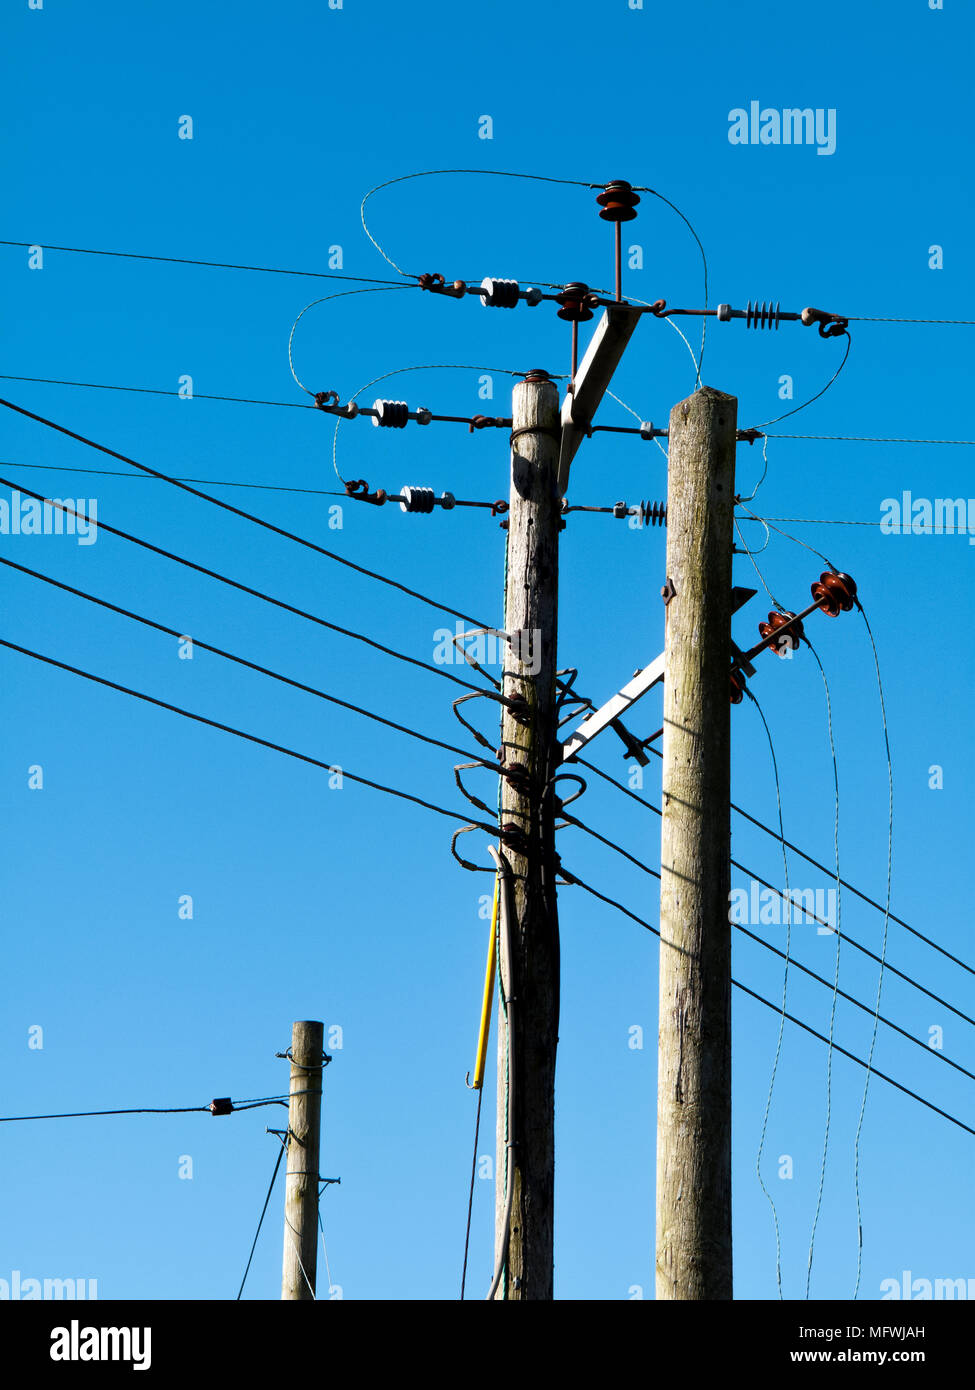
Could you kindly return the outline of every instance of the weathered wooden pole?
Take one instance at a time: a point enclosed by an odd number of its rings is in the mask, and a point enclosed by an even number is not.
[[[496,1195],[496,1268],[503,1271],[494,1297],[515,1300],[544,1300],[553,1298],[554,1088],[559,1009],[559,950],[555,879],[554,807],[551,777],[557,769],[556,685],[558,558],[561,509],[557,480],[559,449],[559,401],[557,389],[545,372],[532,372],[514,388],[505,621],[505,631],[516,636],[505,656],[503,693],[519,704],[502,712],[502,746],[506,775],[502,777],[501,818],[503,852],[511,871],[509,890],[500,894],[502,973],[517,1003],[517,1021],[510,1058],[503,1011],[500,1017]],[[514,1073],[513,1136],[508,1122],[508,1078]],[[510,938],[511,958],[503,950]]]
[[[658,1299],[711,1300],[732,1299],[731,1179],[730,834],[730,702],[733,518],[737,399],[704,386],[673,409],[670,416],[667,539],[667,577],[662,804],[656,1228],[656,1295]]]
[[[324,1062],[322,1021],[299,1021],[293,1023],[290,1078],[282,1292],[282,1300],[312,1301],[315,1297],[318,1235],[319,1181],[322,1073]]]

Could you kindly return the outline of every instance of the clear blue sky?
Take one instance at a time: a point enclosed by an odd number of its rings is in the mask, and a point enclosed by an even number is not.
[[[346,274],[396,278],[359,227],[359,200],[374,184],[423,169],[480,168],[652,185],[687,213],[708,251],[712,303],[768,299],[862,315],[965,319],[972,304],[969,83],[972,21],[956,0],[863,5],[653,5],[369,3],[181,7],[17,2],[3,17],[3,239],[314,270],[340,245]],[[349,1299],[457,1297],[475,1104],[463,1078],[472,1065],[487,929],[478,909],[490,877],[463,873],[449,856],[450,822],[188,721],[7,651],[2,652],[3,1114],[199,1103],[280,1092],[292,1019],[314,1017],[343,1030],[325,1079],[323,1174],[343,1179],[323,1200],[332,1280]],[[967,871],[972,835],[970,603],[975,555],[966,536],[885,536],[878,529],[883,499],[974,494],[971,448],[771,439],[758,512],[872,525],[784,525],[856,578],[879,645],[894,762],[893,911],[961,957],[974,959]],[[0,1276],[97,1278],[100,1297],[221,1299],[235,1296],[269,1178],[283,1110],[82,1120],[1,1127]],[[652,1293],[657,941],[624,917],[567,888],[560,895],[564,974],[557,1105],[556,1296],[611,1300]],[[48,252],[33,271],[25,249],[1,246],[3,373],[154,388],[307,403],[288,371],[287,333],[303,305],[343,283]],[[5,570],[4,638],[453,808],[452,757],[203,653],[179,661],[176,641]],[[16,415],[1,412],[3,474],[54,496],[94,498],[103,520],[428,661],[448,618],[158,482],[60,471],[124,467]],[[3,555],[463,747],[447,684],[100,533],[90,547],[66,537],[0,536]],[[586,189],[461,175],[402,183],[369,203],[375,236],[406,271],[609,284],[612,238]],[[165,472],[294,488],[335,490],[329,421],[311,412],[4,381],[10,398]],[[883,1279],[972,1277],[972,1137],[875,1078],[862,1130],[863,1297],[879,1298]],[[379,374],[427,363],[566,371],[567,330],[548,308],[493,314],[465,303],[397,292],[344,298],[308,313],[296,333],[297,372],[312,388],[350,394]],[[223,487],[214,492],[475,615],[500,624],[504,532],[482,511],[416,516],[346,503],[341,531],[328,528],[330,497]],[[825,397],[778,428],[800,434],[969,439],[970,328],[855,323],[848,367]],[[602,700],[661,649],[664,533],[581,514],[563,532],[560,658]],[[861,617],[809,621],[830,681],[840,787],[839,846],[842,874],[882,901],[887,887],[887,769],[876,676]],[[785,1296],[802,1297],[826,1122],[826,1047],[787,1024],[762,1167],[779,1209]],[[834,798],[823,683],[808,652],[788,664],[764,656],[753,683],[777,743],[786,835],[832,865]],[[779,1023],[774,1012],[735,994],[735,1283],[739,1298],[776,1297],[774,1227],[754,1166]],[[390,490],[416,483],[483,500],[507,495],[505,438],[443,425],[386,434],[359,420],[340,429],[339,470]],[[844,346],[793,323],[764,336],[735,323],[710,328],[703,379],[738,396],[741,425],[766,421],[821,388]],[[853,1148],[865,1073],[834,1056],[829,1147],[812,1279],[813,1297],[851,1297],[857,1265]],[[648,197],[624,235],[644,256],[624,282],[632,295],[699,307],[703,294],[698,248],[671,209]],[[642,322],[613,389],[655,424],[695,386],[689,353],[666,322]],[[590,440],[573,466],[572,500],[599,505],[665,496],[664,457],[634,437]],[[972,1081],[881,1025],[875,1065],[969,1123]],[[729,143],[729,112],[751,105],[835,111],[835,148]],[[479,370],[424,370],[375,389],[447,413],[509,413],[509,379],[495,370],[493,403],[478,399]],[[975,1070],[975,1030],[940,1004],[887,976],[882,1011],[924,1042],[942,1027],[944,1054]],[[567,866],[655,922],[656,881],[570,829],[559,844]],[[734,800],[769,824],[777,813],[768,744],[754,707],[734,710]],[[593,785],[579,808],[592,826],[655,865],[659,822],[609,787]],[[892,924],[887,957],[906,975],[969,1012],[971,977]],[[804,606],[821,560],[776,533],[758,563],[786,606]],[[279,1184],[244,1296],[277,1298],[282,1244]],[[482,1297],[491,1274],[492,1184],[477,1182],[468,1292]],[[770,1000],[781,999],[783,962],[737,935],[734,973]],[[777,844],[735,816],[735,858],[781,884]],[[827,1032],[831,992],[792,972],[788,1009]],[[806,925],[792,932],[797,958],[832,979],[836,942]],[[842,928],[879,953],[884,917],[845,893]],[[844,946],[840,987],[873,1004],[878,968]],[[839,1000],[835,1040],[864,1057],[872,1020]],[[739,448],[739,489],[750,492],[761,474],[761,446]],[[756,597],[734,622],[746,644],[770,605]],[[829,889],[830,880],[790,856],[792,886]],[[659,691],[632,718],[641,737],[659,725]],[[597,760],[616,776],[628,767],[608,733]],[[479,1153],[493,1153],[493,1089],[487,1090]],[[644,795],[659,800],[659,766],[650,765]],[[632,421],[607,401],[606,423]],[[744,555],[735,582],[756,582]],[[756,928],[781,947],[782,927]]]

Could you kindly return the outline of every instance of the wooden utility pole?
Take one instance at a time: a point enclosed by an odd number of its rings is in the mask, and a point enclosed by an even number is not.
[[[320,1140],[324,1024],[316,1021],[298,1021],[293,1024],[290,1079],[282,1293],[282,1300],[312,1301],[315,1297],[318,1233]]]
[[[555,881],[554,794],[551,780],[562,757],[557,741],[556,682],[558,554],[561,508],[557,482],[560,435],[558,390],[545,372],[532,372],[514,388],[505,621],[505,630],[515,638],[506,653],[503,690],[518,706],[503,711],[501,737],[506,775],[501,779],[502,850],[511,870],[510,891],[501,895],[501,943],[511,939],[511,960],[502,951],[501,970],[518,1005],[511,1057],[503,1012],[500,1017],[496,1197],[496,1269],[504,1268],[495,1297],[516,1300],[545,1300],[553,1297],[554,1091],[559,1009],[559,947]],[[514,1135],[508,1133],[507,1080],[514,1073]],[[510,1219],[505,1223],[510,1183]]]
[[[732,1299],[731,1187],[730,826],[730,697],[733,523],[737,399],[704,386],[673,409],[670,416],[667,539],[667,579],[662,802],[656,1231],[656,1293],[657,1299],[709,1300]]]

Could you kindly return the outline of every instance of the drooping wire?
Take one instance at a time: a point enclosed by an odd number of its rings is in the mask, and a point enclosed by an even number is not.
[[[709,277],[707,257],[702,243],[694,227],[684,213],[672,202],[659,192],[646,186],[635,190],[641,192],[645,192],[655,197],[670,207],[685,224],[692,235],[699,249],[702,258],[704,282],[704,309],[709,308]],[[707,324],[708,320],[705,316],[702,321],[702,332],[701,347],[697,365],[697,384],[700,385],[706,341]]]
[[[889,810],[888,827],[887,889],[880,970],[878,980],[875,1012],[862,1099],[857,1122],[854,1147],[854,1176],[858,1237],[856,1282],[853,1297],[856,1301],[862,1276],[862,1254],[863,1240],[860,1183],[860,1144],[873,1058],[876,1044],[889,929],[892,876],[893,816],[893,784],[892,763],[886,707],[877,649],[871,626],[862,603],[857,599],[857,604],[867,629],[874,659],[880,701],[887,762]]]
[[[235,1301],[239,1301],[241,1299],[245,1283],[249,1272],[260,1233],[276,1180],[282,1159],[286,1151],[286,1147],[283,1140],[278,1152],[271,1179],[264,1202],[241,1283]]]
[[[766,478],[768,470],[768,458],[767,454],[768,444],[768,435],[762,435],[762,445],[763,467],[761,475],[752,492],[746,497],[737,499],[740,501],[748,502],[754,499]]]
[[[833,374],[822,388],[807,400],[792,409],[773,419],[763,422],[754,428],[763,429],[769,425],[777,423],[803,410],[821,397],[833,385],[845,366],[849,356],[852,340],[849,332],[844,332],[842,336],[846,337],[846,347],[841,362]]]
[[[445,175],[477,175],[502,177],[588,188],[596,186],[586,181],[570,180],[531,174],[524,174],[507,171],[459,168],[415,172],[384,181],[368,191],[362,200],[360,208],[360,218],[365,234],[386,263],[391,266],[401,275],[410,278],[410,273],[405,271],[390,257],[372,234],[366,221],[365,210],[367,202],[380,191],[399,183],[421,178]]]
[[[363,634],[336,624],[186,558],[175,554],[100,520],[98,524],[100,529],[233,588],[331,631],[358,641],[399,661],[424,669],[468,690],[477,691],[481,688],[436,666],[389,647]],[[57,499],[49,499],[21,484],[0,476],[0,482],[40,501],[47,502],[73,516],[82,516],[76,509]]]
[[[110,680],[0,638],[0,646],[27,656],[171,712],[316,767],[330,773],[334,772],[335,765],[261,738]],[[454,821],[464,818],[457,813],[438,806],[410,793],[375,782],[360,775],[351,773],[343,766],[341,770],[343,778],[420,806]],[[496,827],[475,822],[473,828],[482,829],[492,833]]]
[[[832,761],[834,784],[834,851],[836,868],[837,906],[835,927],[836,943],[833,989],[829,1026],[829,1045],[827,1055],[825,1130],[816,1205],[812,1227],[808,1257],[805,1290],[805,1299],[809,1299],[815,1239],[821,1210],[827,1161],[832,1105],[832,1065],[834,1032],[840,964],[841,936],[841,890],[839,847],[839,797],[838,766],[833,729],[831,697],[827,675],[817,652],[807,636],[804,641],[816,660],[823,680],[826,702],[828,734]]]
[[[333,561],[406,594],[441,612],[445,612],[475,626],[479,620],[456,609],[443,605],[432,599],[387,576],[377,573],[315,543],[259,517],[150,467],[104,445],[100,444],[57,423],[0,397],[0,405],[12,410],[85,445],[133,466],[146,474],[167,482],[187,493],[282,537]]]
[[[774,1226],[776,1250],[776,1280],[779,1299],[783,1300],[781,1248],[781,1233],[775,1201],[762,1176],[761,1167],[771,1106],[783,1042],[791,951],[792,918],[791,907],[786,908],[786,943],[780,1021],[756,1159],[756,1173],[763,1191],[771,1207]],[[778,821],[781,841],[786,899],[790,897],[788,859],[785,844],[780,779],[775,751],[770,729],[759,701],[747,686],[746,691],[757,711],[767,735],[775,783]]]
[[[194,636],[193,645],[241,666],[351,711],[422,742],[465,757],[475,756],[466,751],[311,686],[222,649]],[[0,564],[4,565],[159,632],[179,639],[183,634],[179,630],[153,620],[47,575],[0,556]]]
[[[352,290],[339,292],[315,299],[304,306],[295,319],[290,330],[288,344],[288,362],[292,377],[301,390],[310,396],[316,395],[302,381],[297,374],[294,364],[293,349],[294,337],[298,324],[306,313],[312,308],[324,303],[352,295],[376,292],[389,292],[395,289],[403,290],[408,289],[420,289],[417,285],[388,285],[382,288],[376,287],[370,289]]]

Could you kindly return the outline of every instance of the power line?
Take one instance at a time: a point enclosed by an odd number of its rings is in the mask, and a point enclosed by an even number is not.
[[[100,520],[98,524],[100,529],[233,588],[331,631],[358,641],[395,659],[428,671],[468,690],[480,692],[481,687],[456,676],[442,668],[390,648],[364,634],[341,626],[197,563],[124,531]],[[81,515],[77,510],[56,499],[46,499],[43,495],[1,476],[0,483],[75,516]]]
[[[937,942],[909,924],[891,911],[889,916],[892,921],[970,974],[975,975],[975,968],[949,951]],[[814,867],[834,878],[836,874],[791,841],[783,838],[781,843]],[[886,907],[842,877],[838,880],[840,885],[880,912],[886,914]],[[732,801],[731,806],[733,810],[775,840],[781,839],[776,832]],[[658,810],[601,770],[587,763],[592,770],[653,810]],[[649,751],[661,756],[658,750],[651,745],[647,745]],[[580,757],[575,761],[584,762]]]
[[[337,766],[248,733],[110,680],[0,638],[0,645],[101,685],[177,714],[209,727],[231,734],[247,741],[332,773]],[[463,820],[464,816],[438,806],[410,793],[384,785],[350,772],[343,766],[341,770],[342,778],[415,804],[454,821]],[[496,827],[475,821],[473,828],[495,833]]]
[[[973,1136],[975,1136],[975,1129],[876,1068],[871,1066],[872,1073]],[[660,936],[659,930],[617,901],[601,893],[564,869],[560,871],[569,883],[577,885],[607,905],[611,906],[655,935]],[[736,979],[732,978],[733,985],[771,1009],[779,1016],[782,1012],[779,1007]],[[783,1017],[828,1045],[830,1040],[824,1035],[792,1015],[786,1012]],[[833,1042],[832,1048],[864,1068],[868,1065],[859,1057]]]
[[[213,1107],[216,1101],[204,1106],[157,1108],[133,1108],[102,1110],[83,1112],[67,1112],[55,1114],[0,1116],[0,1123],[9,1122],[71,1118],[82,1118],[127,1115],[156,1114],[214,1113]],[[239,1102],[231,1105],[230,1113],[272,1104],[288,1104],[288,1096],[280,1096]]]
[[[451,607],[439,603],[401,583],[358,564],[307,539],[208,494],[73,431],[0,397],[1,405],[81,443],[135,467],[146,474],[167,482],[186,492],[299,545],[410,596],[441,612],[447,613],[475,626],[479,625],[477,619]]]
[[[190,478],[181,478],[176,481],[201,483],[211,485],[273,491],[306,495],[348,498],[347,491],[310,489],[231,480],[221,480]],[[132,481],[159,481],[140,474],[131,474],[118,470],[78,469],[55,464],[33,464],[4,461],[3,466],[9,466],[44,471],[55,471],[88,476],[107,476],[126,479]]]
[[[813,912],[803,909],[805,915],[834,934],[877,963],[882,964],[885,970],[897,976],[968,1023],[975,1027],[975,1019],[919,983],[915,978],[900,971],[847,933],[840,932],[837,928]],[[645,807],[660,817],[660,809],[652,804],[587,761],[577,756],[574,760],[589,768]],[[734,858],[729,862],[740,871],[791,905],[795,905],[791,899],[786,899],[784,892]],[[618,852],[649,874],[659,878],[657,871],[644,864],[612,842],[604,839],[604,843]],[[785,841],[786,845],[802,855],[802,851],[798,850],[789,841]],[[760,826],[775,838],[780,838],[764,826]],[[837,877],[827,869],[823,869],[832,878]],[[846,886],[845,880],[839,879],[840,883]],[[891,915],[890,920],[900,920]],[[755,825],[762,825],[757,820]],[[596,837],[603,839],[600,835]]]
[[[317,410],[316,406],[300,402],[288,402],[201,393],[194,391],[190,397],[182,397],[179,391],[169,391],[158,388],[149,388],[126,385],[84,382],[64,379],[53,379],[7,374],[0,374],[0,380],[5,380],[37,384],[48,384],[89,389],[96,389],[155,395],[173,398],[206,400],[264,406],[310,410]]]
[[[475,757],[471,753],[325,692],[193,637],[193,644],[222,658],[339,706],[423,742],[465,757]],[[0,556],[1,564],[153,629],[178,639],[184,635],[180,631],[134,612],[61,581]]]
[[[399,287],[398,282],[367,277],[350,276],[333,272],[318,272],[230,263],[222,263],[196,259],[161,256],[101,249],[60,246],[47,243],[0,240],[0,245],[30,249],[35,245],[44,250],[166,263],[284,275],[362,283],[395,285]]]
[[[893,437],[874,437],[800,434],[776,434],[768,435],[769,438],[839,442],[866,442],[882,444],[950,445],[975,446],[975,440],[957,439],[907,438]]]

